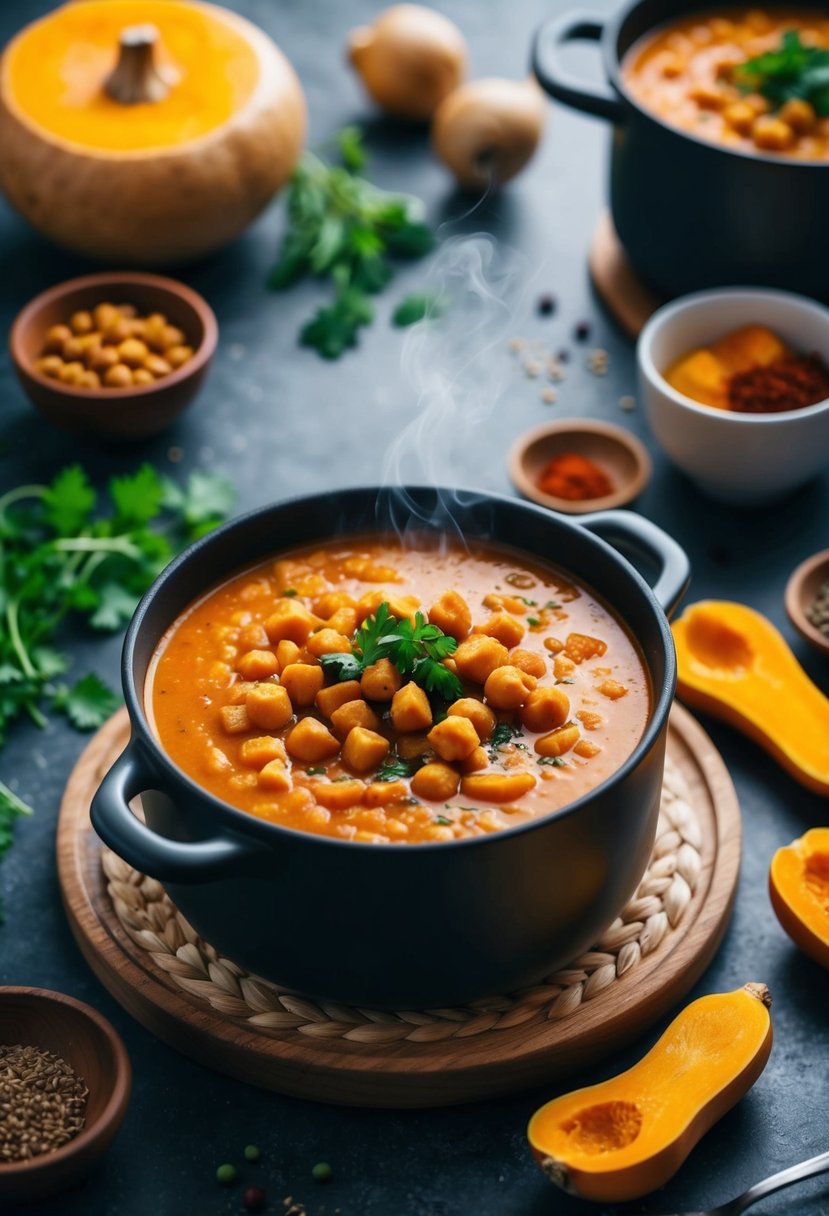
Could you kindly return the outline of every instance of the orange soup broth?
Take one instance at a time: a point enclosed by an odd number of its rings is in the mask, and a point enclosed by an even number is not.
[[[322,548],[299,550],[247,570],[205,595],[175,621],[162,640],[147,677],[145,695],[147,714],[166,753],[187,775],[218,798],[253,815],[284,826],[340,838],[369,842],[419,842],[473,837],[552,814],[606,780],[630,754],[643,734],[650,710],[650,689],[643,659],[626,629],[594,594],[554,568],[500,547],[402,549],[395,540],[349,538]],[[510,805],[471,798],[463,791],[436,802],[413,796],[409,779],[372,783],[372,773],[349,771],[340,755],[316,764],[285,757],[290,789],[275,794],[263,788],[257,770],[263,755],[245,758],[245,744],[269,733],[257,728],[229,734],[222,721],[222,708],[242,703],[253,684],[239,673],[239,662],[249,651],[277,651],[264,626],[287,590],[291,601],[319,613],[331,609],[323,597],[333,590],[364,606],[412,595],[425,613],[448,588],[460,592],[471,611],[473,633],[497,612],[506,612],[526,631],[517,646],[544,662],[538,686],[559,686],[570,699],[568,722],[578,726],[578,746],[555,761],[545,760],[534,749],[540,733],[522,729],[517,711],[497,711],[497,720],[511,722],[519,733],[498,748],[485,739],[486,774],[531,774],[535,786]],[[422,750],[413,767],[432,758],[424,732],[395,735],[387,704],[373,703],[381,733],[392,742],[388,760]],[[337,778],[347,790],[359,792],[353,781],[363,782],[364,795],[350,807],[325,807],[336,795]],[[581,659],[569,637],[579,633],[606,645],[606,652]],[[313,706],[297,708],[292,721],[272,735],[282,741],[298,720],[309,714],[326,721]],[[484,700],[482,685],[464,682],[464,695]],[[298,661],[316,662],[304,651]]]
[[[818,118],[810,129],[796,132],[790,147],[763,147],[755,138],[750,127],[729,123],[729,103],[747,102],[756,109],[758,117],[768,117],[769,106],[760,95],[746,94],[728,79],[732,68],[765,52],[779,49],[784,33],[795,29],[807,45],[829,48],[829,14],[813,9],[771,7],[765,10],[729,8],[697,13],[668,23],[640,38],[623,57],[622,78],[632,97],[645,109],[673,126],[690,132],[702,139],[747,152],[770,152],[807,159],[829,158],[829,118]]]

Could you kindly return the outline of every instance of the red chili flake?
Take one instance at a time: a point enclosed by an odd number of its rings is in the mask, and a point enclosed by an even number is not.
[[[733,375],[729,381],[728,394],[730,408],[734,411],[752,413],[772,413],[801,409],[829,398],[829,368],[817,354],[794,356],[763,366],[757,366]]]
[[[591,326],[589,322],[583,320],[576,325],[574,331],[574,337],[576,341],[583,342],[589,338],[591,333]]]
[[[254,1186],[246,1189],[242,1196],[242,1201],[245,1208],[248,1212],[259,1212],[264,1210],[267,1202],[266,1192],[263,1188]]]

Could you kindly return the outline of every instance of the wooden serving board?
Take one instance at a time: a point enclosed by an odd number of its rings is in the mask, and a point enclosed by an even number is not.
[[[648,319],[665,302],[640,281],[629,260],[613,224],[609,211],[603,211],[593,232],[588,257],[589,270],[594,287],[605,305],[620,327],[632,338],[637,338]]]
[[[128,722],[123,709],[100,730],[82,754],[66,787],[58,824],[57,855],[59,878],[70,926],[87,961],[107,989],[138,1021],[170,1045],[210,1067],[256,1085],[305,1098],[347,1105],[425,1107],[483,1099],[563,1077],[617,1050],[641,1034],[681,999],[703,973],[722,937],[730,915],[739,868],[740,816],[736,795],[724,763],[708,737],[687,711],[676,705],[671,713],[668,754],[688,793],[671,804],[681,831],[665,820],[648,874],[652,877],[602,944],[535,988],[461,1009],[380,1013],[312,1002],[249,976],[198,939],[154,880],[144,878],[102,847],[89,822],[89,802],[102,776],[128,739]],[[694,808],[684,840],[680,812]],[[665,852],[678,849],[676,873]]]

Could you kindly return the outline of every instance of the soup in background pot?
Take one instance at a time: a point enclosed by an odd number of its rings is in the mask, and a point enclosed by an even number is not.
[[[605,781],[628,757],[643,734],[650,708],[648,676],[635,643],[606,605],[560,570],[496,546],[403,548],[396,540],[346,538],[324,546],[294,551],[240,573],[192,605],[168,630],[149,669],[145,692],[148,716],[165,751],[194,781],[224,801],[266,820],[304,831],[370,843],[443,841],[476,836],[553,813]]]
[[[681,18],[648,33],[627,52],[622,63],[622,78],[632,97],[648,111],[672,125],[708,141],[749,152],[770,153],[819,160],[829,158],[829,86],[815,83],[829,74],[829,13],[799,8],[740,9],[728,8]],[[768,55],[765,72],[759,64],[744,68],[749,61]]]

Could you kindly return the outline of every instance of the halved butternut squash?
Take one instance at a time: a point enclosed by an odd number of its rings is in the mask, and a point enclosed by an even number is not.
[[[678,661],[678,696],[689,704],[723,719],[756,740],[797,780],[820,795],[829,796],[829,700],[808,677],[781,634],[762,614],[742,604],[725,601],[705,601],[690,605],[672,626]]]
[[[821,966],[829,968],[829,826],[810,830],[787,846],[777,850],[772,860],[769,876],[769,888],[772,905],[782,927],[798,947]]]
[[[528,1136],[533,1153],[547,1177],[570,1194],[605,1203],[623,1202],[642,1196],[664,1184],[682,1164],[703,1134],[749,1090],[764,1069],[772,1044],[769,991],[763,984],[748,984],[734,992],[704,996],[685,1007],[643,1059],[631,1069],[604,1082],[563,1095],[540,1108],[529,1121]]]

